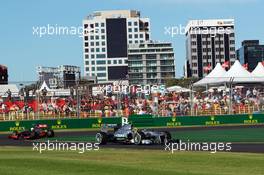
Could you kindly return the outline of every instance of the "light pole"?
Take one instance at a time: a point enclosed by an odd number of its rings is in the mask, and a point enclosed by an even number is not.
[[[232,114],[232,94],[233,96],[232,90],[232,86],[234,79],[234,77],[231,77],[230,80],[230,88],[229,86],[230,90],[229,88],[230,93],[228,94],[230,94],[230,98],[229,109],[229,114]]]

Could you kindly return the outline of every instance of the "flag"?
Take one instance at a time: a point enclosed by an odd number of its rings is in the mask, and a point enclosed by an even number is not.
[[[225,61],[222,65],[223,68],[229,68],[230,62],[229,61]]]
[[[247,70],[248,70],[248,63],[244,64],[243,63],[243,67]]]
[[[204,71],[207,72],[211,70],[211,65],[209,63],[208,65],[204,67]]]

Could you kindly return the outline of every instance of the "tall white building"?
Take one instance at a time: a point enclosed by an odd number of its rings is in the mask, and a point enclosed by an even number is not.
[[[142,43],[150,39],[150,24],[148,18],[140,18],[140,11],[130,10],[115,10],[113,11],[97,11],[91,14],[83,20],[84,32],[83,42],[84,54],[84,70],[85,76],[97,76],[98,83],[109,82],[126,78],[128,73],[128,44],[135,44]]]
[[[175,78],[175,62],[173,48],[171,43],[167,42],[148,41],[144,43],[138,44],[133,44],[129,45],[128,54],[128,66],[129,84],[138,84],[151,85],[164,84],[167,79],[171,79]]]
[[[186,58],[185,73],[185,77],[203,77],[206,75],[215,67],[216,63],[221,63],[228,62],[228,60],[230,64],[233,64],[236,58],[235,51],[235,40],[234,23],[234,19],[214,19],[210,20],[192,20],[187,24],[186,29]]]

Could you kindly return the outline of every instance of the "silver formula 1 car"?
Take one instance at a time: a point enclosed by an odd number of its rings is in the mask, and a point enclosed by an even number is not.
[[[171,141],[172,138],[170,133],[166,131],[162,132],[149,130],[147,129],[143,129],[139,130],[135,128],[130,124],[126,124],[120,127],[115,127],[113,132],[110,132],[104,129],[101,129],[101,132],[97,133],[96,136],[96,141],[101,144],[107,144],[108,142],[134,144],[140,145],[141,144],[164,144]]]

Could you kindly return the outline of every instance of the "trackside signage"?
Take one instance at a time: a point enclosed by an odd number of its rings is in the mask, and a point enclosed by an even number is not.
[[[188,116],[166,117],[160,117],[148,115],[142,115],[136,116],[134,115],[128,118],[129,119],[123,117],[103,118],[68,119],[62,119],[40,120],[34,120],[12,121],[0,121],[0,131],[20,131],[30,129],[33,125],[38,124],[47,124],[51,128],[56,130],[63,129],[76,129],[95,128],[99,128],[106,124],[111,124],[132,123],[136,127],[170,127],[193,126],[212,126],[230,124],[264,124],[264,114],[250,114],[246,115],[225,115],[203,116]]]

